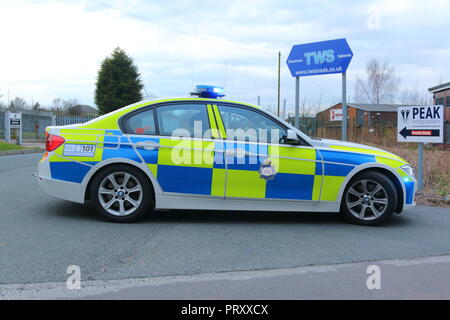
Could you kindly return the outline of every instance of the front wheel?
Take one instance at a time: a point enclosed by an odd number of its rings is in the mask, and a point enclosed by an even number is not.
[[[110,221],[117,222],[128,222],[137,220],[147,213],[151,208],[153,197],[152,192],[147,177],[139,170],[135,168],[123,165],[117,165],[105,169],[95,176],[94,180],[92,181],[90,198],[99,213],[105,218]]]
[[[393,182],[386,176],[377,172],[365,172],[351,180],[344,192],[341,207],[341,211],[349,221],[357,224],[370,226],[379,225],[385,222],[393,213],[396,207],[398,196]]]

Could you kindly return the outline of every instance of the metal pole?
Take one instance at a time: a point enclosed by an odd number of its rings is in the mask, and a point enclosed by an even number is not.
[[[21,145],[22,143],[22,136],[23,120],[23,115],[24,114],[20,113],[20,126],[17,130],[17,139],[16,141],[17,145]]]
[[[282,119],[285,120],[286,120],[286,99],[283,99],[283,104]]]
[[[9,121],[10,115],[9,117],[10,112],[8,111],[7,110],[4,114],[5,126],[5,142],[9,143],[11,142],[11,138],[10,119]]]
[[[300,129],[299,124],[299,117],[300,99],[300,78],[298,77],[296,77],[296,83],[295,102],[295,127],[298,129]]]
[[[278,88],[277,105],[277,115],[279,118],[280,114],[280,86],[281,82],[280,78],[281,70],[281,52],[279,52],[278,55]]]
[[[257,96],[257,105],[260,106],[261,104],[261,97],[259,96]]]
[[[422,143],[418,143],[418,190],[422,190],[423,188],[423,152],[424,144]]]
[[[347,141],[347,117],[348,112],[346,98],[346,72],[342,73],[342,121],[342,139],[343,141]]]

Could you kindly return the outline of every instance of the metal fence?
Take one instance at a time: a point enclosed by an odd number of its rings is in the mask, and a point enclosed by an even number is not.
[[[356,118],[348,122],[348,140],[354,142],[363,143],[370,143],[383,145],[397,144],[397,123],[394,121],[384,120],[377,118],[371,120],[370,126],[365,123],[363,118],[358,115]],[[324,138],[340,140],[342,132],[341,123],[340,121],[331,122],[318,118],[300,116],[299,120],[300,130],[310,136]],[[444,124],[444,141],[440,146],[446,148],[450,147],[450,124],[447,120]],[[295,121],[295,117],[291,116],[287,120],[290,124],[294,125]]]
[[[97,117],[95,116],[77,116],[59,115],[55,115],[51,112],[46,111],[42,111],[22,110],[22,134],[23,140],[45,140],[45,129],[49,126],[59,126],[66,125],[84,123]],[[5,110],[0,110],[0,140],[5,136],[5,118]]]
[[[58,126],[74,124],[83,123],[91,120],[97,117],[98,116],[70,116],[62,115],[59,115],[55,116],[55,123],[54,125]]]

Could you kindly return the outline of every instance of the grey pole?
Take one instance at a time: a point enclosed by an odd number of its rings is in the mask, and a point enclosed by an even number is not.
[[[257,105],[260,106],[261,105],[260,96],[257,96]]]
[[[300,129],[299,121],[299,117],[300,99],[300,78],[298,77],[296,77],[296,83],[295,102],[295,127],[298,129]]]
[[[22,118],[23,114],[21,112],[20,114],[20,127],[16,130],[18,131],[17,135],[17,139],[16,141],[17,145],[21,145],[22,143],[22,136],[23,120],[23,116]]]
[[[422,143],[418,143],[418,190],[422,190],[423,188],[423,150],[424,144]]]
[[[286,120],[286,99],[283,99],[283,104],[282,119],[285,120]]]
[[[5,142],[10,143],[11,139],[11,134],[10,136],[11,131],[10,126],[9,113],[11,112],[7,111],[4,113],[5,127],[4,125],[5,131]]]
[[[280,117],[280,106],[281,88],[281,80],[280,76],[281,72],[281,52],[279,52],[278,55],[278,83],[277,100],[277,116]]]
[[[346,72],[342,73],[342,121],[342,139],[343,141],[347,141],[347,117],[348,112],[346,98]]]

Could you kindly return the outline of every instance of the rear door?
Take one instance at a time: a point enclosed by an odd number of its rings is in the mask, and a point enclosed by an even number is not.
[[[177,102],[154,106],[125,118],[125,129],[130,135],[131,141],[142,157],[153,174],[165,194],[182,195],[195,195],[224,197],[225,172],[224,168],[215,168],[215,158],[220,159],[221,141],[216,147],[216,140],[218,133],[213,113],[208,112],[211,107],[206,104],[200,103]],[[218,149],[218,156],[214,153]]]

